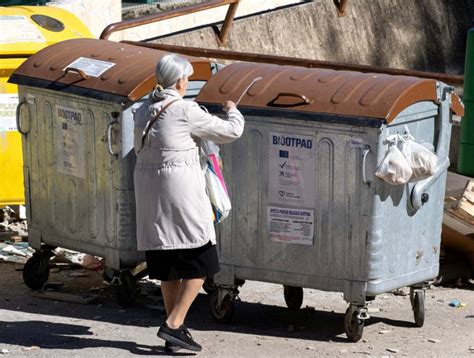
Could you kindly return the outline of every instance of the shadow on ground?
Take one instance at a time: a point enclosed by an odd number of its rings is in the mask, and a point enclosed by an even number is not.
[[[104,290],[101,294],[99,302],[95,304],[85,305],[47,300],[31,296],[31,291],[21,282],[21,273],[11,277],[2,283],[0,291],[0,310],[18,313],[18,319],[14,321],[0,320],[0,343],[28,347],[35,346],[52,349],[78,349],[92,347],[113,347],[139,355],[157,355],[164,353],[161,346],[162,342],[157,339],[157,346],[138,345],[133,341],[133,337],[125,341],[115,341],[99,339],[85,322],[92,321],[111,324],[148,328],[153,336],[164,319],[164,312],[149,308],[150,300],[141,294],[134,307],[124,309],[117,306],[112,288]],[[236,302],[234,320],[229,324],[222,324],[215,322],[210,313],[207,294],[200,294],[192,307],[186,324],[195,331],[229,332],[250,335],[319,341],[348,342],[344,333],[344,314],[340,312],[333,312],[315,309],[304,309],[297,311],[291,311],[285,307],[253,302]],[[415,327],[413,321],[402,321],[380,316],[386,313],[382,312],[366,321],[366,327],[379,323],[385,326],[400,327]],[[86,290],[97,283],[90,277],[81,287]],[[53,316],[72,321],[70,323],[51,322]],[[31,321],[27,320],[29,314],[38,315]],[[405,310],[411,310],[408,301]]]
[[[42,321],[30,321],[0,322],[1,332],[0,343],[26,347],[38,347],[41,349],[48,349],[75,350],[89,348],[110,348],[121,349],[136,355],[170,355],[164,352],[164,347],[158,345],[157,341],[157,346],[141,345],[133,341],[120,341],[104,340],[96,338],[87,326],[72,324],[55,323]],[[173,355],[184,356],[195,355],[192,353],[179,353]]]

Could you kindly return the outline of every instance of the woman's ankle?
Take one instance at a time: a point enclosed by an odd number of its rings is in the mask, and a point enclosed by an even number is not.
[[[165,323],[166,323],[169,328],[173,329],[177,329],[181,327],[183,323],[183,322],[176,321],[168,319],[167,319]]]

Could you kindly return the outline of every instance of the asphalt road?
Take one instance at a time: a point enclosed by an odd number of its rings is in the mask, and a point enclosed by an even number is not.
[[[370,318],[366,323],[363,339],[357,343],[348,342],[344,332],[343,319],[347,305],[342,298],[342,294],[305,289],[303,309],[295,312],[287,309],[284,302],[282,286],[249,281],[243,286],[233,322],[227,325],[216,323],[209,312],[207,295],[203,292],[192,307],[187,322],[196,340],[204,346],[203,351],[197,355],[204,357],[382,357],[395,356],[424,357],[474,357],[474,285],[472,281],[462,288],[434,287],[426,292],[426,319],[423,328],[415,327],[408,297],[389,293],[378,296],[370,305]],[[99,357],[164,356],[163,341],[156,337],[156,332],[164,317],[159,302],[152,294],[156,287],[156,282],[140,281],[141,292],[134,307],[123,309],[116,304],[113,290],[102,283],[101,275],[94,271],[82,270],[51,272],[50,281],[65,284],[58,290],[76,295],[98,295],[98,302],[86,305],[38,298],[22,283],[22,265],[0,262],[0,354],[18,357]],[[454,298],[466,304],[461,308],[453,308],[448,305]],[[196,355],[182,351],[177,356]],[[71,277],[79,272],[87,276]]]

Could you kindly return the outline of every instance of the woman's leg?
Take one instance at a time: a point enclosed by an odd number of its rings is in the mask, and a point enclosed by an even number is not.
[[[205,278],[197,278],[193,279],[183,279],[180,284],[178,284],[179,289],[176,298],[174,306],[171,311],[169,314],[164,291],[163,296],[165,300],[165,305],[168,315],[166,323],[170,328],[175,329],[181,326],[184,322],[187,313],[190,307],[200,290],[204,282]]]
[[[168,318],[174,309],[175,305],[177,301],[180,288],[181,284],[181,280],[175,280],[173,281],[161,281],[161,289],[165,307],[166,312]]]

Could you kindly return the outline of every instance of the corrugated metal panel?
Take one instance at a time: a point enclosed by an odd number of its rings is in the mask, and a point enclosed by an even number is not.
[[[289,109],[296,111],[345,115],[349,116],[381,119],[390,122],[405,108],[414,103],[422,101],[436,101],[436,81],[431,79],[422,79],[414,77],[385,75],[323,69],[248,63],[238,63],[227,66],[219,72],[204,86],[196,100],[202,103],[213,104],[219,104],[226,100],[237,100],[248,85],[257,77],[262,77],[262,80],[256,82],[248,91],[241,101],[241,105],[256,108],[272,108]]]
[[[116,97],[126,100],[135,101],[151,91],[156,83],[154,71],[158,61],[166,52],[103,40],[89,39],[74,39],[53,45],[32,56],[17,69],[9,81],[15,83],[37,87],[50,88],[72,93],[85,95],[96,98],[111,97]],[[186,56],[194,66],[193,80],[207,80],[211,75],[210,64],[208,60]],[[80,70],[85,71],[85,65],[77,66],[70,66],[73,62],[82,57],[88,68],[99,70],[101,66],[113,66],[96,76],[92,75],[85,76]]]

